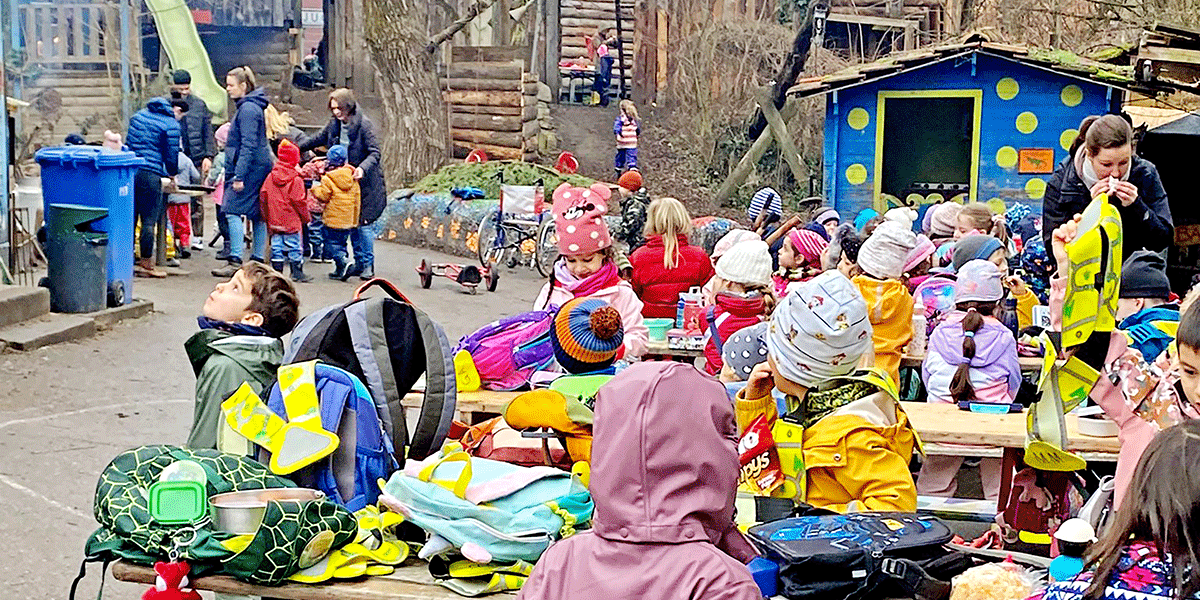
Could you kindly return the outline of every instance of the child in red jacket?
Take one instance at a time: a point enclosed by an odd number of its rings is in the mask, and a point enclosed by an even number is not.
[[[744,328],[753,326],[763,321],[773,310],[775,303],[771,282],[771,259],[768,245],[759,239],[737,243],[717,260],[715,280],[712,297],[707,299],[710,305],[705,312],[705,322],[703,326],[707,340],[705,347],[706,371],[711,375],[719,375],[724,364],[723,359],[724,342]]]
[[[647,318],[675,318],[679,295],[693,287],[702,287],[714,274],[712,261],[703,249],[689,244],[688,236],[691,231],[691,218],[681,202],[673,198],[658,198],[648,206],[646,230],[646,244],[633,253],[630,259],[633,269],[631,285],[644,304],[642,315]]]
[[[303,253],[301,247],[301,229],[310,219],[304,182],[297,168],[301,156],[298,147],[285,139],[278,148],[278,160],[260,191],[261,211],[271,233],[271,264],[278,271],[282,271],[285,260],[290,267],[292,280],[299,283],[309,282],[313,279],[303,273]]]

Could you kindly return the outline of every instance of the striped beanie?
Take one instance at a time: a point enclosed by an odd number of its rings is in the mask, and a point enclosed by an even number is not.
[[[780,217],[782,216],[782,204],[780,194],[771,187],[764,187],[755,193],[747,210],[747,215],[751,221],[756,220],[761,213],[765,210],[768,214],[773,214]]]
[[[557,313],[550,331],[553,350],[557,362],[567,373],[574,374],[592,373],[611,366],[623,344],[623,330],[620,313],[604,301],[596,298],[578,297],[565,303]]]
[[[828,245],[827,241],[815,232],[805,229],[796,229],[788,233],[788,238],[791,243],[799,255],[805,259],[805,264],[819,265],[820,257],[822,253]]]

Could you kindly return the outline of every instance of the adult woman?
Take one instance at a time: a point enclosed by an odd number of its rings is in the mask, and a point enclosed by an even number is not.
[[[240,268],[243,256],[245,232],[242,217],[247,218],[252,223],[254,248],[250,259],[261,262],[265,260],[268,232],[260,210],[259,191],[273,167],[273,159],[267,142],[264,110],[270,103],[263,90],[256,86],[255,76],[249,67],[242,66],[229,71],[226,78],[226,87],[229,97],[236,102],[236,114],[230,123],[225,152],[225,169],[226,177],[222,209],[228,224],[230,248],[227,266],[211,271],[215,277],[231,278]]]
[[[1082,212],[1093,198],[1106,192],[1122,216],[1124,259],[1141,248],[1160,252],[1173,242],[1173,226],[1167,196],[1156,168],[1153,164],[1132,153],[1132,128],[1122,117],[1115,115],[1089,116],[1080,124],[1079,131],[1068,156],[1058,167],[1048,185],[1043,202],[1043,239],[1046,247],[1050,247],[1054,230]]]
[[[386,187],[381,162],[381,155],[372,121],[357,110],[357,104],[352,91],[345,88],[339,88],[330,93],[329,104],[332,118],[322,131],[298,144],[301,150],[306,151],[323,146],[327,148],[340,143],[347,146],[348,164],[355,167],[355,178],[359,180],[361,192],[360,226],[353,230],[350,238],[354,253],[354,265],[347,271],[347,275],[360,275],[361,279],[368,280],[374,277],[374,265],[373,242],[378,232],[375,226],[386,205]]]
[[[692,229],[690,216],[681,202],[673,198],[662,198],[652,201],[648,209],[646,229],[646,243],[629,257],[633,268],[631,284],[638,297],[643,301],[642,315],[647,318],[674,318],[680,294],[692,287],[703,286],[715,273],[712,261],[702,248],[689,245],[688,236]]]

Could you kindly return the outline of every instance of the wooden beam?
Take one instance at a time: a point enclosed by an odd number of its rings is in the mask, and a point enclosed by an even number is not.
[[[749,174],[753,171],[755,166],[769,148],[773,139],[772,130],[769,128],[762,131],[719,188],[716,195],[716,201],[719,205],[729,199],[735,189],[741,186]],[[780,113],[784,121],[790,121],[798,110],[796,100],[789,99]]]
[[[468,129],[511,132],[523,131],[524,123],[520,116],[478,115],[470,115],[459,113],[451,113],[451,126],[456,129]]]
[[[445,101],[455,105],[470,105],[515,107],[519,108],[523,106],[521,93],[516,91],[510,92],[480,91],[452,91],[444,92]]]
[[[790,168],[797,184],[807,181],[808,172],[803,166],[793,140],[780,113],[774,105],[770,88],[761,88],[755,91],[755,97],[780,147],[781,152]]]
[[[912,20],[869,16],[854,14],[832,12],[827,16],[827,21],[864,25],[868,25],[876,28],[889,29],[905,29],[918,24]]]

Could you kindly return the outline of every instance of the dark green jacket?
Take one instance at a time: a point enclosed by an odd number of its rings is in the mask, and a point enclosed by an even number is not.
[[[193,335],[184,345],[197,379],[193,423],[186,446],[193,449],[216,449],[221,428],[225,426],[220,405],[246,381],[262,397],[276,379],[276,373],[283,360],[283,345],[280,339],[262,336],[238,335],[213,329],[204,329]]]

